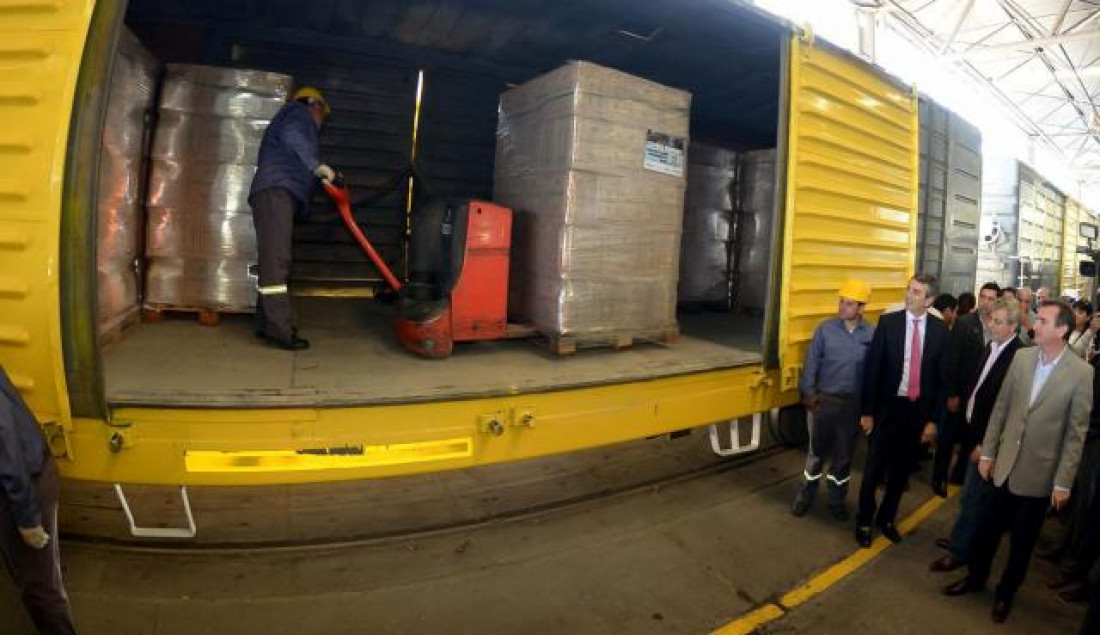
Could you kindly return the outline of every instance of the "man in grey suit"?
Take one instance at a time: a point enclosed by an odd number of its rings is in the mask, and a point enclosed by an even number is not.
[[[1000,390],[981,447],[979,474],[995,486],[989,500],[990,509],[977,533],[967,577],[943,589],[946,595],[959,595],[984,589],[1001,536],[1008,531],[1011,536],[1010,557],[996,591],[992,617],[999,624],[1007,619],[1016,592],[1023,581],[1048,508],[1062,509],[1067,503],[1081,456],[1092,404],[1092,367],[1068,350],[1066,343],[1075,322],[1071,308],[1062,302],[1043,302],[1034,324],[1036,346],[1018,350]]]

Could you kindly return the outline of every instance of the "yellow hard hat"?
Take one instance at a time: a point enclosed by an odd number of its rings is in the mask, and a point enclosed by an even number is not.
[[[330,108],[320,90],[311,86],[304,86],[297,89],[293,95],[293,100],[296,101],[306,99],[311,101],[316,100],[321,103],[324,109],[324,113],[326,117],[330,115]]]
[[[848,299],[865,304],[869,301],[871,291],[869,286],[864,280],[851,278],[845,281],[840,288],[838,293],[839,297]]]

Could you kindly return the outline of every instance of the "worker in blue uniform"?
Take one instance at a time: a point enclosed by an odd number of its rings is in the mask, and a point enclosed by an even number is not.
[[[75,633],[68,600],[62,581],[58,543],[57,512],[60,483],[55,464],[38,423],[4,370],[0,366],[0,554],[39,633],[43,635],[70,635]],[[1,620],[11,623],[10,616]]]
[[[845,503],[851,477],[852,456],[859,432],[860,402],[865,358],[873,337],[874,328],[863,320],[863,313],[870,296],[870,288],[864,280],[853,279],[845,282],[838,292],[838,316],[820,324],[815,331],[805,359],[799,387],[809,420],[809,446],[803,481],[792,507],[794,516],[804,516],[811,506],[823,478],[828,484],[828,509],[837,520],[844,521],[850,516]],[[827,477],[823,468],[827,459],[831,464]]]
[[[319,160],[319,130],[331,111],[320,91],[312,87],[302,87],[295,92],[291,101],[278,112],[265,131],[258,154],[258,167],[250,189],[249,202],[252,209],[259,256],[257,318],[257,335],[278,347],[293,351],[309,348],[309,342],[298,335],[292,321],[288,284],[290,274],[293,222],[296,216],[305,214],[316,180],[331,181],[337,176],[333,169]]]

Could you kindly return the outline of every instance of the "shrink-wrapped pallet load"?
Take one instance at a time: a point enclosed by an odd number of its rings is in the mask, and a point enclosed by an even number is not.
[[[139,306],[140,272],[143,181],[146,162],[146,140],[159,68],[158,62],[128,30],[123,30],[119,40],[118,51],[110,84],[104,122],[97,200],[97,235],[98,325],[100,334],[107,334],[122,327],[138,314]]]
[[[276,73],[189,65],[168,65],[159,103],[158,122],[153,144],[148,200],[146,306],[155,309],[199,309],[229,311],[252,311],[255,303],[255,278],[250,274],[257,258],[256,241],[247,196],[256,165],[258,148],[266,126],[285,103],[292,86],[292,77]]]
[[[772,149],[744,152],[739,157],[738,182],[736,186],[738,201],[739,237],[737,281],[734,302],[740,308],[752,314],[763,314],[767,304],[771,267],[773,220],[776,214],[776,151]]]
[[[691,94],[587,62],[573,62],[506,92],[501,98],[494,180],[495,200],[514,209],[516,214],[516,245],[513,251],[511,313],[552,338],[566,338],[581,344],[637,338],[667,339],[676,333],[676,300],[685,177],[685,164]]]
[[[688,157],[687,180],[680,262],[679,301],[683,303],[725,306],[730,302],[731,265],[733,260],[731,223],[733,219],[734,202],[733,193],[737,156],[736,152],[697,142],[692,142]]]

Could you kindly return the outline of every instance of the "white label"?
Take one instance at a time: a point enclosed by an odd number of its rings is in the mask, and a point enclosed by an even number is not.
[[[646,136],[644,168],[650,170],[678,177],[682,177],[684,173],[685,138],[672,136],[649,129]]]

